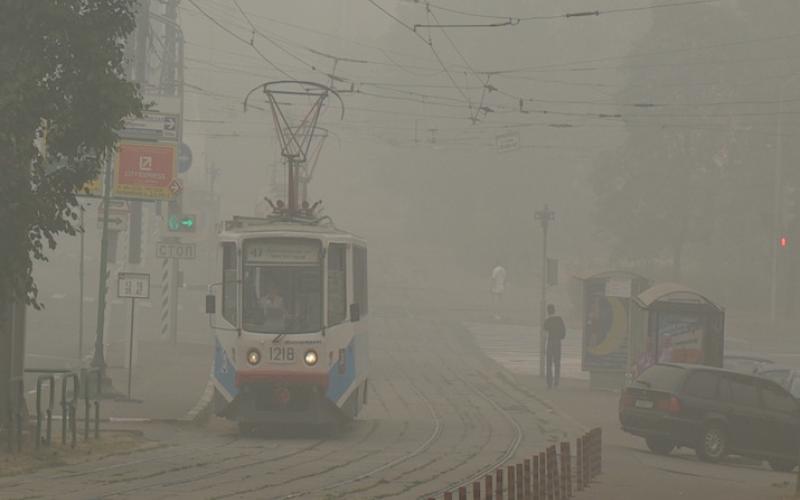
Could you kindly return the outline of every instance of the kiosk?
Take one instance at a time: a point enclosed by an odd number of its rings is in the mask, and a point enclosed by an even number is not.
[[[668,362],[700,364],[722,368],[724,351],[724,309],[703,295],[681,285],[665,283],[653,287],[638,295],[635,300],[637,306],[645,315],[645,328],[637,330],[631,338],[631,351],[633,362],[630,367],[630,373],[633,379],[650,366],[658,362]]]
[[[650,280],[635,273],[624,271],[609,271],[580,279],[582,292],[581,306],[583,327],[582,338],[582,370],[590,372],[590,387],[594,389],[618,389],[623,385],[631,363],[630,345],[632,336],[638,325],[643,325],[643,314],[634,304],[635,297],[651,285]]]

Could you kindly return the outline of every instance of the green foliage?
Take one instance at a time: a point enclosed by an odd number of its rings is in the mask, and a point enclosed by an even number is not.
[[[46,260],[45,250],[55,248],[57,234],[76,234],[77,205],[75,194],[89,181],[97,177],[101,163],[112,151],[117,138],[114,131],[120,127],[124,117],[141,112],[142,102],[136,86],[126,80],[123,67],[124,41],[135,26],[135,0],[4,0],[0,5],[0,227],[3,233],[0,243],[0,301],[19,300],[38,306],[36,286],[31,276],[34,260]],[[46,135],[46,159],[34,145],[36,135]],[[94,152],[94,160],[85,160],[86,152]]]
[[[694,9],[692,17],[683,12],[655,12],[652,29],[631,51],[652,56],[636,58],[629,64],[641,67],[630,71],[625,87],[614,98],[620,103],[648,103],[654,106],[626,113],[627,140],[623,146],[598,159],[591,181],[598,200],[598,222],[614,241],[617,258],[672,262],[673,278],[680,279],[683,257],[691,258],[693,269],[707,269],[720,274],[749,272],[768,247],[772,197],[771,185],[775,135],[776,83],[753,73],[753,63],[772,56],[772,47],[746,41],[769,35],[754,28],[751,20],[730,4]]]

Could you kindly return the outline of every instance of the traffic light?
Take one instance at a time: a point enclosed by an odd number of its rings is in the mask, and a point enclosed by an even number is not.
[[[788,246],[788,237],[785,235],[781,235],[778,242],[781,249],[786,249]]]
[[[196,228],[196,215],[169,213],[167,220],[167,224],[169,232],[195,232]]]

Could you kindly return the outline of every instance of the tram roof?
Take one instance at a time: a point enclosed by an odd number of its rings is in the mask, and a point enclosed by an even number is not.
[[[358,235],[337,228],[330,219],[322,222],[307,220],[267,219],[242,217],[234,217],[234,219],[225,221],[225,228],[221,235],[235,235],[265,233],[302,233],[323,236],[351,237],[359,240],[363,240]]]

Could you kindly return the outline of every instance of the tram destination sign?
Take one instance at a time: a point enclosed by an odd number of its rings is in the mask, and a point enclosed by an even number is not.
[[[177,259],[192,260],[196,258],[197,252],[196,243],[158,242],[156,245],[156,257],[160,259],[168,259],[172,258]]]
[[[245,244],[245,255],[247,263],[274,264],[293,264],[297,265],[318,263],[320,259],[320,241],[313,240],[291,239],[268,239],[251,241]]]

